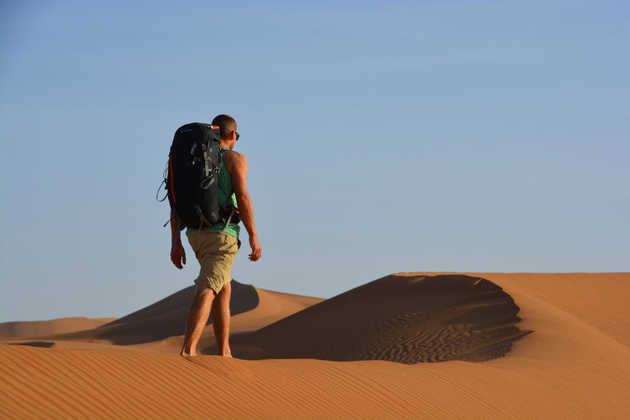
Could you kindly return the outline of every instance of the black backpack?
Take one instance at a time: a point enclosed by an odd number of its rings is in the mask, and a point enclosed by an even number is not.
[[[168,199],[171,207],[178,219],[180,228],[187,227],[198,228],[215,225],[223,220],[223,212],[218,200],[218,180],[222,162],[222,152],[220,146],[220,127],[202,123],[189,123],[177,129],[170,149],[166,179],[165,180]]]

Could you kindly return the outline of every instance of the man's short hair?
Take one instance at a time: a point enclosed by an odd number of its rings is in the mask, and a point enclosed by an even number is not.
[[[229,137],[232,133],[232,132],[236,131],[236,122],[234,118],[226,114],[220,114],[215,117],[212,121],[212,125],[218,125],[220,128],[220,135],[222,139]]]

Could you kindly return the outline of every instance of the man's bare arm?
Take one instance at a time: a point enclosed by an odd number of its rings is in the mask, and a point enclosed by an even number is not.
[[[179,222],[175,213],[171,210],[170,218],[171,236],[171,251],[170,256],[173,263],[177,268],[182,269],[186,262],[185,251],[182,244],[180,234]]]
[[[240,211],[241,218],[249,236],[249,240],[252,252],[249,256],[252,261],[258,260],[262,254],[262,250],[259,242],[254,219],[254,211],[252,202],[247,187],[247,172],[248,168],[245,156],[236,152],[230,151],[225,154],[225,161],[232,178],[232,186],[237,199],[238,206]]]

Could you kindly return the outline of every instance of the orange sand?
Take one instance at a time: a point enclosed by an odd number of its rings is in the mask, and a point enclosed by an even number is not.
[[[401,273],[320,303],[318,299],[244,287],[233,295],[233,346],[236,353],[248,358],[273,357],[259,360],[227,360],[213,355],[184,359],[175,354],[183,338],[178,334],[151,340],[165,330],[178,332],[184,320],[186,290],[120,320],[81,332],[59,335],[59,330],[44,331],[37,340],[7,339],[0,346],[0,418],[133,417],[219,417],[306,418],[319,417],[403,418],[414,417],[445,418],[630,418],[630,310],[625,302],[630,294],[630,274],[469,274],[497,284],[520,308],[521,323],[509,318],[509,297],[487,297],[476,288],[481,282],[464,280],[449,287],[422,287],[423,278],[417,273]],[[337,361],[296,358],[302,355],[339,360],[393,355],[390,360],[413,362],[409,354],[423,352],[456,357],[517,337],[504,357],[482,362],[452,361],[408,364],[381,360]],[[344,337],[338,332],[344,328],[328,324],[331,314],[344,315],[357,326]],[[214,351],[210,325],[202,339],[205,353]],[[426,337],[414,329],[421,327],[438,331]],[[462,292],[462,287],[469,287],[471,297],[461,301]],[[414,309],[412,292],[423,293]],[[379,322],[377,314],[397,314]],[[514,328],[534,333],[518,337]],[[480,340],[467,340],[485,328]],[[384,289],[392,292],[378,302]],[[496,336],[487,331],[510,331]],[[287,356],[293,359],[279,359],[284,348]]]
[[[114,320],[116,318],[95,318],[72,317],[68,318],[62,318],[44,321],[34,321],[10,322],[0,323],[0,340],[4,339],[38,337],[48,335],[68,333],[89,329],[96,328]]]

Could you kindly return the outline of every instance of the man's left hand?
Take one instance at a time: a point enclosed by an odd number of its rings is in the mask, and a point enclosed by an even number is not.
[[[186,262],[186,257],[184,248],[180,240],[173,242],[171,249],[170,257],[172,262],[178,269],[182,269]]]

